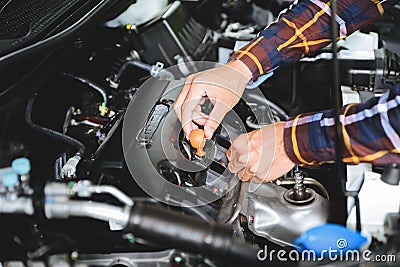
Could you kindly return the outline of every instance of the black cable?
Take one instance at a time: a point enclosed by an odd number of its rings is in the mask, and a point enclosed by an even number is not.
[[[74,147],[78,150],[77,155],[78,153],[81,158],[84,154],[86,149],[83,143],[71,137],[61,133],[48,128],[35,124],[32,120],[31,115],[35,98],[35,96],[28,101],[27,109],[26,107],[25,117],[27,124],[35,130],[68,144]]]
[[[65,73],[60,73],[63,75],[67,77],[69,77],[82,83],[85,84],[96,91],[102,96],[103,102],[107,105],[108,98],[107,97],[107,92],[105,89],[86,78],[80,76],[75,74]]]
[[[123,73],[128,66],[134,66],[141,69],[146,71],[149,72],[151,71],[152,67],[151,65],[141,62],[142,61],[131,59],[133,60],[130,60],[126,61],[120,69],[118,73],[114,75],[114,80],[118,81],[121,77]]]
[[[337,35],[338,29],[337,23],[335,18],[337,13],[337,9],[336,0],[331,0],[331,12],[332,10],[331,18],[332,40],[332,87],[331,92],[334,100],[335,130],[335,149],[336,157],[337,171],[338,175],[342,182],[342,188],[346,189],[345,185],[346,181],[345,165],[342,158],[343,154],[343,140],[342,125],[340,121],[340,117],[342,105],[341,90],[339,82],[339,66],[337,54],[338,52],[337,42],[338,34]]]
[[[354,196],[356,211],[356,230],[361,232],[361,218],[360,207],[360,203],[358,193]]]
[[[340,85],[339,74],[338,49],[337,45],[338,35],[338,26],[336,20],[337,9],[337,5],[336,0],[331,0],[331,19],[332,41],[332,84],[331,93],[333,97],[334,101],[335,129],[335,142],[336,164],[337,174],[341,184],[341,188],[343,193],[346,197],[352,197],[355,199],[356,217],[356,227],[357,231],[361,231],[361,224],[360,207],[358,195],[358,191],[347,191],[346,184],[347,178],[346,167],[343,161],[343,150],[344,144],[343,140],[342,123],[340,122],[340,118],[342,106],[341,88]]]

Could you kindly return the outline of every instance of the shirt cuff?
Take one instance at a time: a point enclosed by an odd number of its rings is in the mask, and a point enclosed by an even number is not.
[[[229,61],[234,60],[239,60],[245,64],[248,67],[252,74],[252,80],[255,81],[261,76],[267,74],[275,68],[280,65],[281,61],[280,55],[275,46],[275,41],[271,39],[269,40],[262,35],[257,38],[248,44],[241,48],[230,56]]]
[[[261,76],[255,81],[251,80],[246,86],[246,89],[253,89],[257,88],[260,84],[264,83],[266,80],[272,76],[273,76],[274,72],[272,71],[269,72]]]
[[[323,113],[306,113],[293,118],[285,123],[284,134],[284,146],[287,156],[295,163],[301,165],[313,166],[320,165],[324,163],[333,162],[335,158],[335,153],[332,142],[329,137],[332,135],[328,133],[326,129],[320,126],[320,123]]]

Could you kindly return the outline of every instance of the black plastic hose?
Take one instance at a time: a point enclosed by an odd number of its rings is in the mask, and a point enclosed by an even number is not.
[[[115,80],[119,80],[121,77],[123,73],[128,66],[134,66],[138,68],[146,71],[149,72],[151,71],[152,67],[151,65],[144,63],[138,60],[129,60],[124,63],[121,68],[117,74],[115,74],[114,78]]]
[[[129,221],[125,230],[133,235],[150,241],[155,242],[167,247],[180,249],[185,251],[203,255],[232,266],[252,266],[261,265],[257,258],[257,250],[252,246],[233,238],[233,233],[232,229],[222,225],[208,223],[198,218],[174,212],[152,205],[136,202],[132,209]]]
[[[148,72],[154,77],[161,80],[174,80],[175,78],[173,74],[171,72],[156,65],[153,66],[138,60],[128,58],[128,61],[125,62],[120,69],[113,77],[114,82],[118,82],[120,79],[123,73],[129,65],[130,66],[134,66],[138,68]]]
[[[86,148],[83,143],[71,137],[51,129],[35,124],[32,120],[31,115],[35,98],[36,97],[32,97],[28,102],[25,114],[25,118],[28,125],[34,129],[44,134],[61,141],[70,145],[74,147],[78,150],[77,154],[81,157],[84,155]]]
[[[107,100],[108,102],[107,95],[107,91],[103,88],[91,81],[83,77],[77,75],[66,73],[62,73],[63,76],[69,77],[78,81],[89,86],[91,88],[98,92],[102,97],[104,103],[107,105]]]

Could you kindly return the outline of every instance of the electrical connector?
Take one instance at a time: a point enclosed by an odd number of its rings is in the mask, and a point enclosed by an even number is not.
[[[76,173],[76,169],[79,162],[80,162],[81,158],[79,155],[75,155],[74,157],[70,158],[64,166],[63,165],[61,176],[68,179],[75,177]]]

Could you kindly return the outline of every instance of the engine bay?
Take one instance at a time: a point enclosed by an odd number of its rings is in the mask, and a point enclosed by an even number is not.
[[[377,184],[386,167],[367,164],[345,167],[346,177],[339,177],[336,164],[325,164],[311,169],[298,167],[273,182],[262,184],[241,181],[228,168],[227,152],[232,142],[240,135],[278,121],[284,121],[300,113],[333,108],[330,79],[332,54],[329,47],[306,57],[296,64],[275,70],[274,75],[255,89],[247,89],[238,104],[228,113],[212,138],[207,140],[204,147],[206,157],[198,157],[195,149],[185,137],[173,106],[187,76],[223,64],[234,50],[253,39],[260,30],[277,18],[280,11],[290,5],[292,1],[199,0],[194,1],[52,1],[48,4],[28,0],[20,2],[0,1],[0,68],[3,74],[0,79],[0,266],[210,266],[277,265],[276,261],[260,261],[258,254],[264,248],[289,251],[297,250],[295,239],[311,228],[328,223],[340,224],[369,236],[368,248],[375,254],[395,255],[400,260],[398,208],[399,186],[379,192]],[[396,29],[400,23],[400,7],[396,6],[379,20],[339,43],[340,82],[343,103],[362,102],[381,94],[400,79],[400,37]],[[368,199],[393,192],[381,206],[370,207]],[[285,266],[321,266],[321,262],[292,261],[278,263]],[[363,184],[376,188],[376,195],[362,194]],[[212,106],[209,101],[202,105],[203,112],[208,113]],[[367,263],[360,261],[337,266],[360,266]],[[396,266],[396,262],[387,262],[387,266]]]

